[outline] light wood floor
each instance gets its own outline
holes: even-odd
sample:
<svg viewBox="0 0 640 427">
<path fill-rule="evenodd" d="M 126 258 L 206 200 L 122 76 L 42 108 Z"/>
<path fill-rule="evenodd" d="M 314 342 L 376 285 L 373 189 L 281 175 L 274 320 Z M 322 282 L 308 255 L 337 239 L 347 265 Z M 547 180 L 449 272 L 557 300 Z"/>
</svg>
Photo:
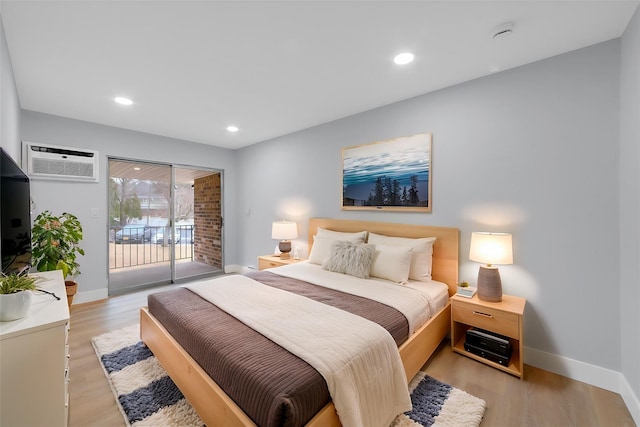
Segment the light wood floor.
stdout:
<svg viewBox="0 0 640 427">
<path fill-rule="evenodd" d="M 481 426 L 581 426 L 636 426 L 621 397 L 617 394 L 525 365 L 525 382 L 453 352 L 445 341 L 423 368 L 426 373 L 437 379 L 485 400 L 488 406 Z M 70 355 L 70 427 L 116 427 L 125 425 L 107 381 L 90 342 L 91 337 L 139 322 L 139 308 L 145 305 L 147 293 L 172 288 L 168 286 L 161 288 L 112 297 L 103 301 L 71 306 Z"/>
</svg>

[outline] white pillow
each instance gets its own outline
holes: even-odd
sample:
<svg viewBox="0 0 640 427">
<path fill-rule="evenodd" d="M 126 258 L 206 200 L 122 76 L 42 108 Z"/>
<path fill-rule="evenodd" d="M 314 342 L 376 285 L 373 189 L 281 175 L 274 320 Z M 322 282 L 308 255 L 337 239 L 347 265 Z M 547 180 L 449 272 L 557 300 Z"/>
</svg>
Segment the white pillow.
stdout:
<svg viewBox="0 0 640 427">
<path fill-rule="evenodd" d="M 331 243 L 335 241 L 347 241 L 355 243 L 364 243 L 367 233 L 366 231 L 353 233 L 339 232 L 325 229 L 318 227 L 317 230 L 317 234 L 313 236 L 314 242 L 308 259 L 309 263 L 318 264 L 322 264 L 326 261 L 330 254 Z"/>
<path fill-rule="evenodd" d="M 409 272 L 409 279 L 423 281 L 431 280 L 433 247 L 436 237 L 420 238 L 415 238 L 392 237 L 369 232 L 368 243 L 376 245 L 381 244 L 391 246 L 404 246 L 412 248 L 411 266 Z"/>
<path fill-rule="evenodd" d="M 405 284 L 408 280 L 412 257 L 412 249 L 408 246 L 396 246 L 378 244 L 374 245 L 376 250 L 370 272 L 370 276 L 384 279 L 398 283 Z"/>
<path fill-rule="evenodd" d="M 317 235 L 313 236 L 314 242 L 310 252 L 308 262 L 315 264 L 323 264 L 325 260 L 329 258 L 331 251 L 331 245 L 335 240 L 331 238 Z"/>
<path fill-rule="evenodd" d="M 367 236 L 367 231 L 355 232 L 341 232 L 325 229 L 318 227 L 316 234 L 317 236 L 326 237 L 330 238 L 334 240 L 346 241 L 358 243 L 364 243 Z"/>
<path fill-rule="evenodd" d="M 376 251 L 374 246 L 363 243 L 355 243 L 347 241 L 337 240 L 331 244 L 331 253 L 327 260 L 322 264 L 322 269 L 334 272 L 346 274 L 365 279 L 369 278 L 371 266 Z"/>
</svg>

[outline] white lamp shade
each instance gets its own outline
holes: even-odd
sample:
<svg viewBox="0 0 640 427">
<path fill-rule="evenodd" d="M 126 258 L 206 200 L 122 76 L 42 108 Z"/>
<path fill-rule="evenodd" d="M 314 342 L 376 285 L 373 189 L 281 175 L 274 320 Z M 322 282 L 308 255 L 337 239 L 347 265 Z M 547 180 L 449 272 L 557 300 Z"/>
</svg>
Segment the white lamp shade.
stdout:
<svg viewBox="0 0 640 427">
<path fill-rule="evenodd" d="M 513 264 L 512 243 L 512 235 L 507 233 L 472 232 L 469 259 L 472 261 L 483 263 L 488 265 L 497 264 Z"/>
<path fill-rule="evenodd" d="M 298 237 L 297 229 L 297 225 L 295 222 L 281 221 L 279 222 L 273 222 L 272 227 L 272 239 L 283 240 L 287 240 L 294 239 Z"/>
</svg>

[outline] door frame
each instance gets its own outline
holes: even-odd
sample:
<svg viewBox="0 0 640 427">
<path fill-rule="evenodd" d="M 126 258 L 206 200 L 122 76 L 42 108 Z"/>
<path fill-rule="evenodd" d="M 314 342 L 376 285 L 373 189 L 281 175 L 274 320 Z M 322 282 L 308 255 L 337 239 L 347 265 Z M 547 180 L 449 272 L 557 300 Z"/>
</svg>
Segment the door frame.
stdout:
<svg viewBox="0 0 640 427">
<path fill-rule="evenodd" d="M 111 280 L 110 253 L 107 249 L 107 271 L 108 295 L 123 293 L 160 285 L 185 282 L 200 278 L 224 274 L 225 258 L 224 199 L 224 170 L 214 168 L 147 160 L 107 155 L 107 185 L 110 185 L 111 179 L 111 161 L 131 163 L 147 164 L 151 166 L 166 167 L 170 167 L 170 177 L 169 226 L 171 231 L 175 225 L 176 169 L 187 169 L 197 171 L 207 172 L 220 175 L 220 204 L 221 226 L 220 234 L 221 244 L 221 262 L 220 271 L 214 271 L 186 277 L 176 278 L 176 272 L 175 245 L 169 245 L 170 249 L 170 270 L 169 279 L 140 284 L 136 286 L 112 292 L 111 287 Z M 106 226 L 107 228 L 107 245 L 110 244 L 109 234 L 111 227 L 111 221 L 110 216 L 108 213 Z M 107 188 L 107 212 L 110 212 L 110 192 Z"/>
</svg>

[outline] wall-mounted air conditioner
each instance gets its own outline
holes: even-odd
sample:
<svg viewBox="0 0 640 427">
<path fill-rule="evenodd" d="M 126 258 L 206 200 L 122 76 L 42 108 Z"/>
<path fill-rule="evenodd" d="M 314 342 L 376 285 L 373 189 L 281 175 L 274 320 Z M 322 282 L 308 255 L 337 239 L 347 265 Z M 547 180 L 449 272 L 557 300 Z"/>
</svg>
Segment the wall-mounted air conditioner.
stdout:
<svg viewBox="0 0 640 427">
<path fill-rule="evenodd" d="M 23 141 L 23 166 L 29 176 L 34 179 L 67 180 L 89 182 L 98 182 L 99 157 L 97 151 L 45 144 L 36 143 Z"/>
</svg>

